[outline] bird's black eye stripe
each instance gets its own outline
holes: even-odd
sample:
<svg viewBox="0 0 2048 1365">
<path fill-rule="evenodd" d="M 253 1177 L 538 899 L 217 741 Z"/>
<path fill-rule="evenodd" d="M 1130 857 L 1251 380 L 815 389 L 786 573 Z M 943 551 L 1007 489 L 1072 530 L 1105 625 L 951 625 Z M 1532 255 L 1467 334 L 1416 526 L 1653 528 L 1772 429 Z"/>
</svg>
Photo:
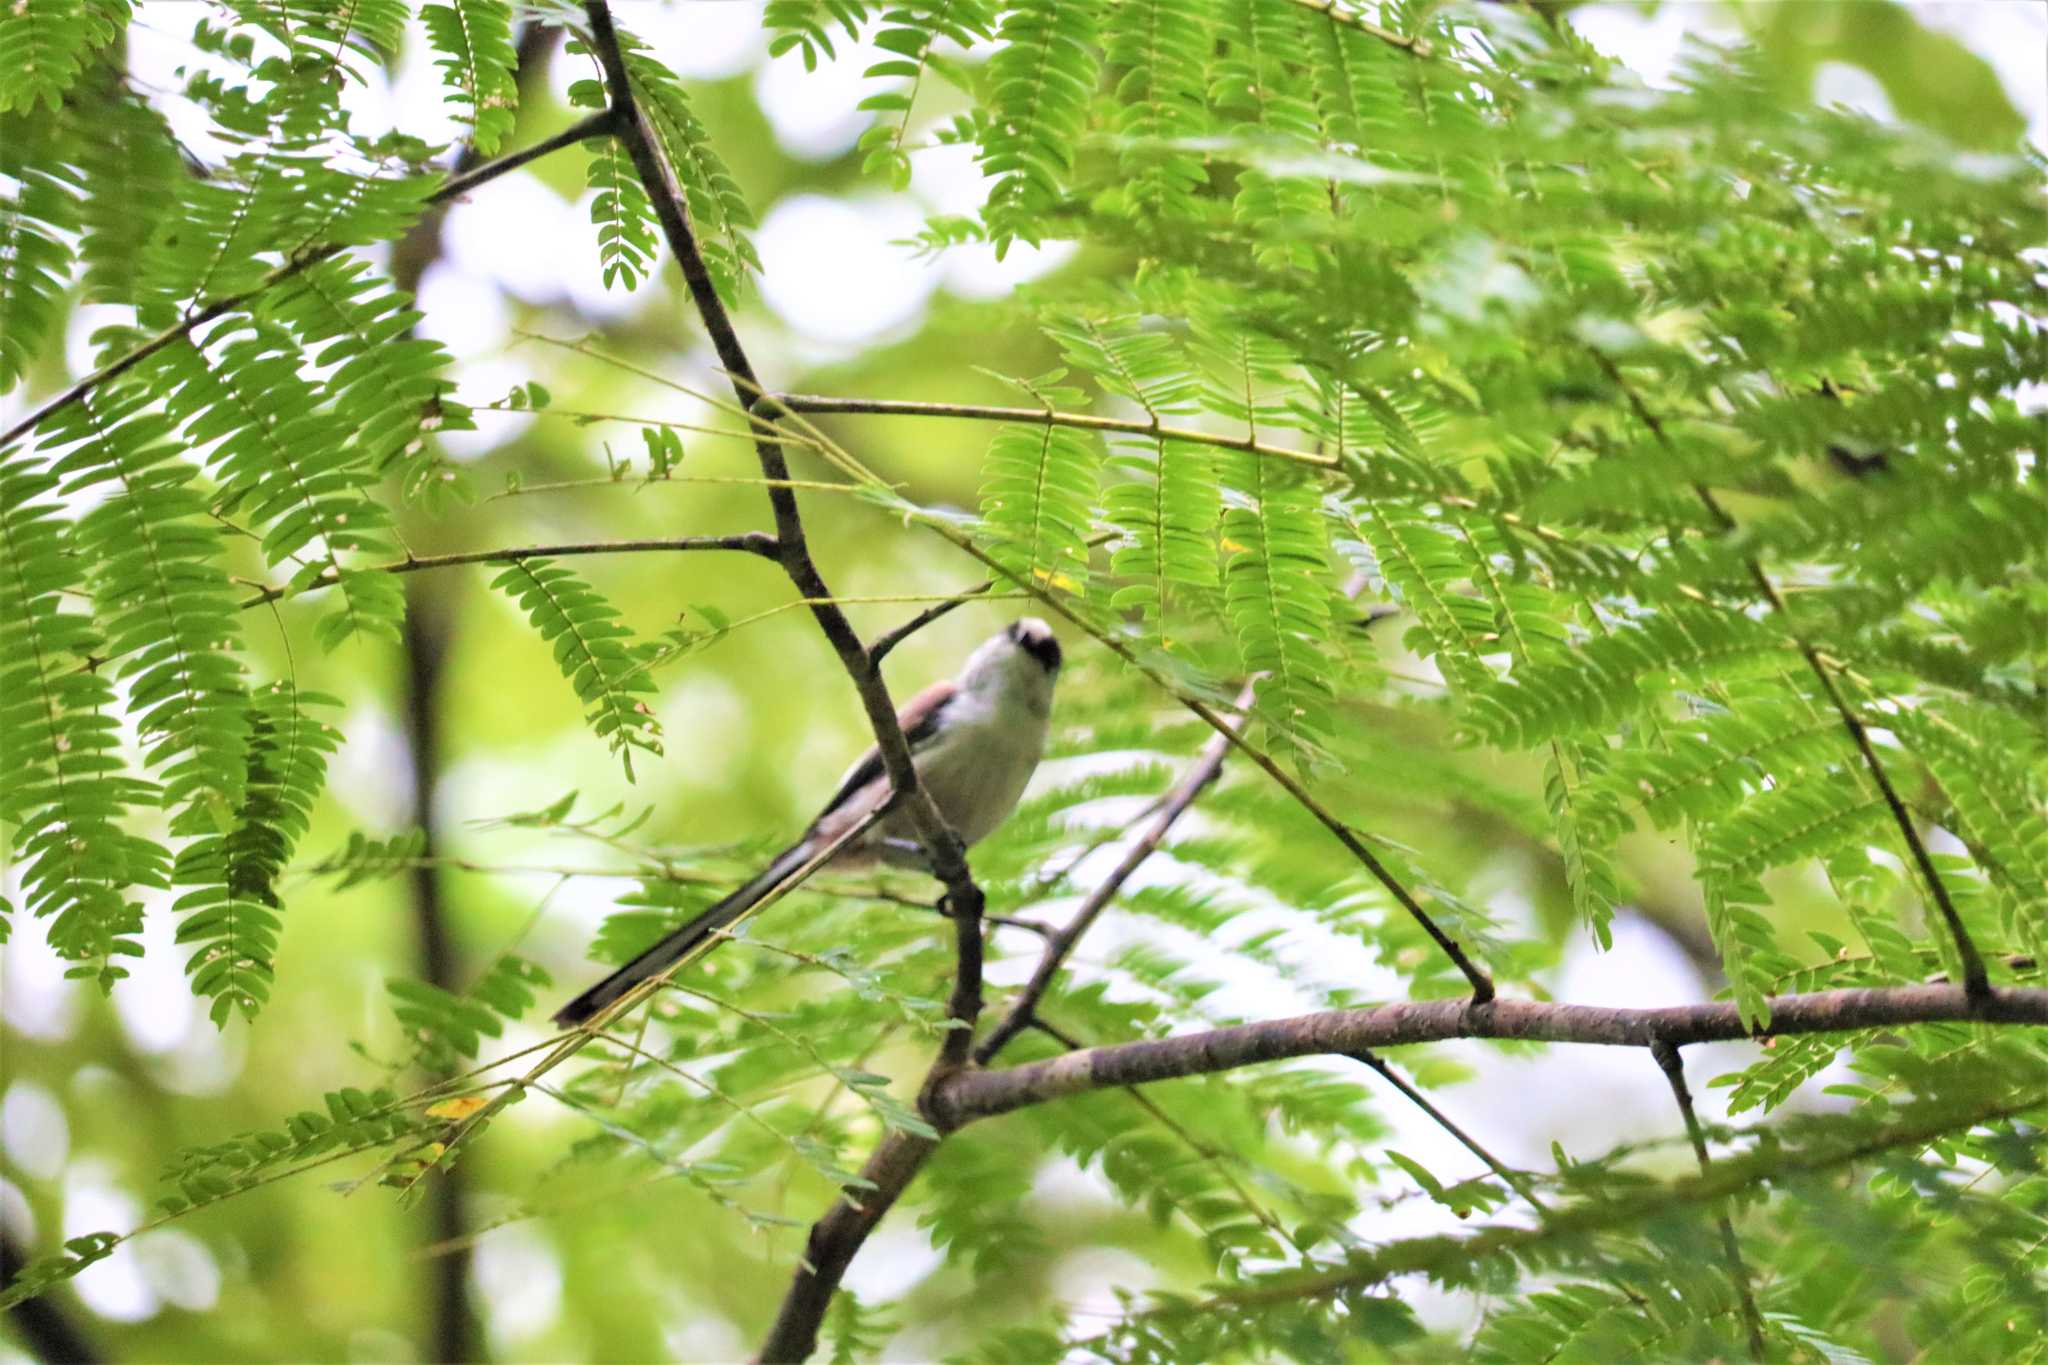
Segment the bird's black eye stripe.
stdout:
<svg viewBox="0 0 2048 1365">
<path fill-rule="evenodd" d="M 1049 633 L 1037 636 L 1018 635 L 1018 641 L 1021 647 L 1049 671 L 1056 671 L 1062 664 L 1062 650 L 1057 639 Z"/>
</svg>

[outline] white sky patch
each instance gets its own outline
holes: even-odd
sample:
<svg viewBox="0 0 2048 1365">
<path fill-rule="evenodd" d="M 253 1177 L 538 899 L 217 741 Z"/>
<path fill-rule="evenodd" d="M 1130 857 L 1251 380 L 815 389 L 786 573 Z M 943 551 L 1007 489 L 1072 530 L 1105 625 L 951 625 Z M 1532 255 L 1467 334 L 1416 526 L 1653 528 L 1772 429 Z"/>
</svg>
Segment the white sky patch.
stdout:
<svg viewBox="0 0 2048 1365">
<path fill-rule="evenodd" d="M 587 221 L 572 221 L 574 209 L 540 181 L 526 174 L 513 174 L 488 182 L 455 201 L 444 220 L 443 241 L 448 260 L 464 271 L 493 282 L 527 303 L 544 305 L 559 299 L 567 286 L 561 272 L 565 233 L 595 233 Z"/>
<path fill-rule="evenodd" d="M 690 80 L 721 80 L 731 78 L 766 60 L 768 36 L 762 22 L 765 5 L 759 0 L 720 0 L 716 3 L 647 4 L 642 0 L 632 0 L 614 7 L 625 24 L 655 50 L 670 69 Z"/>
<path fill-rule="evenodd" d="M 690 1361 L 740 1360 L 748 1355 L 751 1344 L 734 1323 L 717 1313 L 703 1310 L 693 1305 L 680 1318 L 662 1328 L 663 1344 L 675 1359 Z"/>
<path fill-rule="evenodd" d="M 440 54 L 431 47 L 424 22 L 416 14 L 407 27 L 404 51 L 394 77 L 372 77 L 369 87 L 354 87 L 367 105 L 381 96 L 387 107 L 374 113 L 366 107 L 364 118 L 352 124 L 357 132 L 375 136 L 394 127 L 431 144 L 458 144 L 468 136 L 468 125 L 455 115 L 463 107 L 449 103 L 445 72 L 435 63 Z M 358 60 L 357 69 L 366 69 L 367 63 Z"/>
<path fill-rule="evenodd" d="M 76 1025 L 81 983 L 64 977 L 68 966 L 48 942 L 49 920 L 23 910 L 12 918 L 9 942 L 0 947 L 0 979 L 6 986 L 0 993 L 0 1013 L 9 1028 L 29 1039 L 53 1043 L 69 1037 Z M 22 889 L 12 874 L 5 879 L 5 890 L 12 905 L 23 906 Z"/>
<path fill-rule="evenodd" d="M 164 1301 L 185 1311 L 204 1312 L 216 1306 L 222 1281 L 221 1270 L 208 1249 L 196 1236 L 178 1229 L 166 1228 L 140 1236 L 133 1245 L 136 1261 L 147 1284 Z"/>
<path fill-rule="evenodd" d="M 877 1226 L 863 1250 L 846 1270 L 843 1284 L 867 1304 L 896 1300 L 940 1267 L 944 1255 L 932 1245 L 927 1232 L 906 1221 L 889 1221 Z"/>
<path fill-rule="evenodd" d="M 415 819 L 412 809 L 412 776 L 410 752 L 404 735 L 391 714 L 383 708 L 358 701 L 350 705 L 338 722 L 344 741 L 330 761 L 328 792 L 343 799 L 351 817 L 350 824 L 360 826 L 373 835 L 406 827 Z"/>
<path fill-rule="evenodd" d="M 113 1004 L 129 1043 L 140 1054 L 155 1056 L 172 1052 L 184 1042 L 201 1008 L 187 981 L 183 965 L 190 951 L 176 942 L 177 923 L 170 906 L 173 898 L 166 893 L 147 893 L 142 936 L 144 956 L 124 960 L 131 975 L 114 985 Z"/>
<path fill-rule="evenodd" d="M 821 60 L 815 70 L 806 70 L 800 52 L 794 49 L 757 69 L 753 91 L 782 149 L 802 160 L 828 160 L 850 150 L 875 116 L 872 112 L 856 108 L 864 98 L 890 87 L 885 81 L 865 79 L 863 73 L 875 63 L 896 56 L 869 44 L 852 44 L 835 32 L 833 38 L 836 60 Z"/>
<path fill-rule="evenodd" d="M 1823 107 L 1839 106 L 1854 111 L 1881 123 L 1894 124 L 1898 122 L 1892 103 L 1876 76 L 1862 67 L 1842 62 L 1830 61 L 1820 65 L 1815 74 L 1812 94 L 1815 103 Z"/>
<path fill-rule="evenodd" d="M 894 241 L 914 235 L 922 217 L 900 198 L 841 199 L 803 193 L 778 202 L 761 225 L 755 241 L 764 267 L 759 281 L 763 298 L 785 323 L 807 340 L 850 347 L 872 343 L 913 323 L 938 282 Z"/>
<path fill-rule="evenodd" d="M 501 292 L 489 281 L 442 260 L 435 262 L 422 276 L 417 293 L 417 305 L 423 316 L 416 330 L 420 336 L 440 342 L 454 357 L 464 359 L 502 348 L 508 337 L 510 314 Z"/>
<path fill-rule="evenodd" d="M 472 1272 L 486 1304 L 488 1328 L 494 1345 L 502 1349 L 513 1348 L 547 1331 L 559 1314 L 563 1281 L 559 1257 L 551 1245 L 531 1226 L 515 1224 L 496 1229 L 475 1244 Z"/>
<path fill-rule="evenodd" d="M 99 1159 L 82 1159 L 73 1165 L 67 1180 L 63 1209 L 63 1236 L 68 1239 L 97 1232 L 128 1233 L 140 1223 L 141 1208 L 136 1198 L 114 1186 L 112 1171 Z M 146 1279 L 132 1243 L 117 1247 L 109 1256 L 87 1267 L 72 1282 L 81 1301 L 98 1316 L 120 1322 L 142 1321 L 158 1313 L 161 1301 Z"/>
<path fill-rule="evenodd" d="M 9 1084 L 0 1103 L 0 1146 L 9 1161 L 23 1172 L 38 1179 L 51 1180 L 62 1174 L 69 1152 L 69 1124 L 60 1101 L 46 1087 L 24 1077 Z"/>
<path fill-rule="evenodd" d="M 523 359 L 501 352 L 458 362 L 446 372 L 455 383 L 459 400 L 476 404 L 499 402 L 507 397 L 513 389 L 535 378 L 534 368 Z M 475 429 L 467 431 L 445 429 L 438 433 L 439 445 L 452 460 L 463 463 L 478 460 L 520 438 L 538 419 L 530 412 L 492 410 L 475 413 Z M 494 485 L 479 483 L 476 489 L 481 496 L 498 490 Z"/>
<path fill-rule="evenodd" d="M 1072 1313 L 1085 1316 L 1120 1316 L 1126 1309 L 1117 1291 L 1138 1295 L 1159 1282 L 1159 1271 L 1125 1250 L 1110 1246 L 1082 1246 L 1061 1257 L 1050 1274 L 1052 1295 Z"/>
</svg>

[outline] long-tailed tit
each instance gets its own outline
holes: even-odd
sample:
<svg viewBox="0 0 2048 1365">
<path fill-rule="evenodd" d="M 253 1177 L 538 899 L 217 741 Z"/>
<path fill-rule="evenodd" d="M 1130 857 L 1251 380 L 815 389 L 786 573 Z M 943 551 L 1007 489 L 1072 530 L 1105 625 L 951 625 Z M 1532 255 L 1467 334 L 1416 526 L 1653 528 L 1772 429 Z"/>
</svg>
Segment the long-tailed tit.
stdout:
<svg viewBox="0 0 2048 1365">
<path fill-rule="evenodd" d="M 1061 647 L 1045 621 L 1025 617 L 982 644 L 970 656 L 959 678 L 932 684 L 902 707 L 897 718 L 909 743 L 920 781 L 959 838 L 971 845 L 990 833 L 1012 812 L 1043 753 L 1055 680 L 1062 662 Z M 577 1026 L 694 950 L 739 917 L 801 867 L 888 801 L 893 789 L 878 751 L 872 747 L 848 772 L 803 837 L 771 861 L 763 872 L 561 1008 L 553 1020 L 564 1027 Z M 878 861 L 924 868 L 927 859 L 907 812 L 898 809 L 883 817 L 834 856 L 835 865 L 860 865 Z"/>
</svg>

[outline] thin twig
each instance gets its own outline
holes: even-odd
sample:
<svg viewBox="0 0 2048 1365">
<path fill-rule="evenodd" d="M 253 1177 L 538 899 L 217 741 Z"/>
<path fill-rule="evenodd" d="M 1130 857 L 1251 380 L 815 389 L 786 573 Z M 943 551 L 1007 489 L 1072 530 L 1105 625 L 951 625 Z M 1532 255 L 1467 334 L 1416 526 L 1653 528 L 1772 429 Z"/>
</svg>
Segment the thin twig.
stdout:
<svg viewBox="0 0 2048 1365">
<path fill-rule="evenodd" d="M 974 1061 L 984 1066 L 1033 1020 L 1035 1010 L 1064 963 L 1082 937 L 1140 866 L 1156 852 L 1173 826 L 1219 774 L 1230 746 L 1227 734 L 1217 734 L 1207 743 L 1196 761 L 1171 791 L 1165 804 L 1109 876 L 1088 895 L 1067 925 L 1046 944 L 1033 974 L 1014 999 L 1004 1016 L 974 1050 Z M 1241 713 L 1251 705 L 1257 678 L 1248 681 L 1234 704 Z"/>
<path fill-rule="evenodd" d="M 1993 994 L 1984 960 L 1964 924 L 1906 806 L 1869 739 L 1866 726 L 1843 695 L 1831 669 L 1813 644 L 1800 632 L 1785 599 L 1755 556 L 1744 556 L 1744 562 L 1756 587 L 1784 624 L 1796 648 L 1820 684 L 1887 805 L 1916 868 L 1932 896 L 1956 948 L 1967 993 L 1974 1000 L 1988 1004 Z M 1611 381 L 1622 391 L 1638 418 L 1667 451 L 1672 445 L 1661 421 L 1606 353 L 1593 347 L 1593 355 Z M 1693 491 L 1724 533 L 1737 530 L 1737 524 L 1706 485 L 1694 482 Z"/>
<path fill-rule="evenodd" d="M 1479 1142 L 1445 1114 L 1416 1087 L 1369 1049 L 1344 1054 L 1375 1071 L 1443 1130 L 1484 1163 L 1489 1169 L 1540 1213 L 1547 1216 L 1550 1211 L 1533 1186 L 1496 1158 Z"/>
<path fill-rule="evenodd" d="M 1201 1140 L 1137 1087 L 1126 1087 L 1125 1092 L 1136 1104 L 1212 1167 L 1237 1195 L 1247 1210 L 1276 1237 L 1299 1251 L 1303 1249 L 1298 1239 L 1260 1202 L 1231 1169 L 1232 1155 Z M 1051 1037 L 1069 1051 L 1083 1050 L 1087 1045 L 1064 1030 L 1034 1015 L 1029 1026 Z"/>
<path fill-rule="evenodd" d="M 1339 7 L 1334 0 L 1293 0 L 1294 3 L 1312 12 L 1323 15 L 1332 21 L 1354 29 L 1396 48 L 1406 51 L 1419 58 L 1426 58 L 1434 55 L 1433 45 L 1426 39 L 1401 34 L 1371 22 L 1355 12 Z"/>
<path fill-rule="evenodd" d="M 1140 672 L 1220 734 L 1264 772 L 1333 835 L 1395 899 L 1451 961 L 1472 987 L 1471 1006 L 1484 1006 L 1496 996 L 1494 982 L 1474 962 L 1345 822 L 1341 821 L 1266 752 L 1248 741 L 1211 705 L 1180 690 L 1120 640 L 1099 629 L 1069 608 L 1059 595 L 1000 564 L 970 538 L 941 523 L 928 520 L 927 527 L 1019 587 Z"/>
<path fill-rule="evenodd" d="M 887 655 L 907 638 L 973 599 L 991 592 L 996 585 L 996 580 L 991 579 L 976 587 L 939 602 L 923 610 L 902 624 L 875 638 L 868 646 L 867 655 L 870 667 L 878 668 Z"/>
<path fill-rule="evenodd" d="M 1262 444 L 1251 438 L 1222 435 L 1191 428 L 1164 426 L 1153 420 L 1127 419 L 1065 412 L 1043 407 L 1033 408 L 798 394 L 775 394 L 773 403 L 794 413 L 928 417 L 1057 426 L 1079 429 L 1124 433 L 1235 450 L 1330 469 L 1340 465 L 1336 457 L 1292 448 Z"/>
<path fill-rule="evenodd" d="M 364 568 L 361 572 L 379 572 L 401 575 L 434 569 L 482 563 L 514 563 L 530 559 L 610 554 L 699 551 L 729 551 L 749 553 L 772 559 L 777 555 L 775 538 L 759 531 L 731 535 L 568 543 L 420 556 Z M 267 588 L 237 604 L 242 610 L 287 597 L 333 587 L 338 581 L 331 569 L 303 587 L 280 586 Z"/>
<path fill-rule="evenodd" d="M 1730 1217 L 1724 1206 L 1715 1213 L 1731 1280 L 1738 1296 L 1746 1329 L 1751 1357 L 1760 1362 L 1767 1358 L 1762 1321 L 1753 1294 L 1750 1279 Z M 1651 1043 L 1652 1055 L 1666 1078 L 1683 1119 L 1702 1177 L 1710 1175 L 1712 1165 L 1703 1132 L 1683 1070 L 1682 1058 L 1678 1047 L 1662 1039 Z"/>
<path fill-rule="evenodd" d="M 5 447 L 59 411 L 83 399 L 96 388 L 130 370 L 145 359 L 236 308 L 271 287 L 341 253 L 348 248 L 338 243 L 298 254 L 274 270 L 253 288 L 217 299 L 123 355 L 87 375 L 0 434 L 0 447 Z M 430 205 L 453 199 L 556 150 L 606 132 L 615 116 L 605 109 L 534 145 L 448 179 L 424 201 Z"/>
</svg>

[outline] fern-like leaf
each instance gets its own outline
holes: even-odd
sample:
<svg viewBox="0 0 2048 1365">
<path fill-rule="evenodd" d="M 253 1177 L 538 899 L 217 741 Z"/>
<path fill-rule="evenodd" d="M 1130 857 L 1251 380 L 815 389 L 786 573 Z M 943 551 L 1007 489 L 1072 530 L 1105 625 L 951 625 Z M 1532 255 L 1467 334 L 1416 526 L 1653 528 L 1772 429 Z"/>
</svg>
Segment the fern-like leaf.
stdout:
<svg viewBox="0 0 2048 1365">
<path fill-rule="evenodd" d="M 1168 621 L 1182 598 L 1195 607 L 1214 596 L 1219 580 L 1217 534 L 1221 516 L 1221 500 L 1212 447 L 1160 439 L 1143 448 L 1121 452 L 1108 461 L 1109 470 L 1126 477 L 1108 485 L 1103 494 L 1105 514 L 1126 536 L 1111 551 L 1111 569 L 1127 583 L 1112 596 L 1111 605 L 1117 609 L 1139 608 L 1162 649 L 1170 644 Z"/>
<path fill-rule="evenodd" d="M 886 174 L 897 191 L 908 189 L 911 172 L 907 143 L 910 121 L 919 92 L 935 61 L 934 47 L 945 40 L 965 48 L 990 37 L 993 7 L 988 0 L 908 0 L 884 11 L 873 44 L 890 55 L 864 70 L 865 79 L 908 80 L 908 87 L 887 89 L 862 99 L 859 107 L 885 116 L 859 138 L 865 174 Z"/>
<path fill-rule="evenodd" d="M 310 821 L 312 807 L 324 783 L 327 757 L 340 743 L 340 733 L 311 714 L 309 706 L 339 707 L 339 700 L 320 693 L 302 693 L 290 682 L 277 682 L 256 691 L 248 707 L 248 769 L 241 803 L 224 833 L 205 820 L 188 817 L 174 822 L 174 832 L 197 836 L 179 852 L 173 879 L 179 885 L 197 888 L 180 896 L 174 907 L 182 916 L 176 939 L 195 948 L 186 965 L 194 993 L 212 1000 L 210 1016 L 221 1027 L 234 1010 L 252 1018 L 269 999 L 282 907 L 276 884 Z"/>
<path fill-rule="evenodd" d="M 800 50 L 806 71 L 815 70 L 821 56 L 828 61 L 837 57 L 829 29 L 835 25 L 847 39 L 857 41 L 868 16 L 867 5 L 861 0 L 770 0 L 763 11 L 763 26 L 775 35 L 769 41 L 768 51 L 771 57 L 778 57 L 793 49 Z"/>
<path fill-rule="evenodd" d="M 183 423 L 187 441 L 212 445 L 208 460 L 225 486 L 224 502 L 262 529 L 264 553 L 272 564 L 295 561 L 294 588 L 337 586 L 344 606 L 321 626 L 321 639 L 331 649 L 355 632 L 394 634 L 403 610 L 403 592 L 389 574 L 355 568 L 341 557 L 347 552 L 389 553 L 389 514 L 368 492 L 375 479 L 340 419 L 300 375 L 309 367 L 303 353 L 283 329 L 258 323 L 248 332 L 232 321 L 203 343 L 167 346 L 149 362 L 167 389 L 166 408 Z"/>
<path fill-rule="evenodd" d="M 1208 171 L 1192 144 L 1210 130 L 1202 79 L 1213 37 L 1211 6 L 1201 0 L 1138 0 L 1118 7 L 1108 38 L 1106 55 L 1117 77 L 1119 162 L 1126 178 L 1124 197 L 1131 213 L 1142 218 L 1189 211 L 1191 199 L 1208 180 Z"/>
<path fill-rule="evenodd" d="M 59 492 L 69 496 L 111 485 L 111 492 L 77 523 L 72 543 L 93 567 L 93 591 L 115 671 L 129 686 L 129 705 L 148 749 L 145 761 L 162 772 L 164 802 L 224 821 L 243 798 L 249 729 L 240 647 L 239 610 L 224 566 L 222 537 L 191 482 L 195 471 L 174 458 L 173 425 L 138 387 L 101 391 L 58 414 L 47 426 L 46 449 L 71 451 L 51 467 L 68 480 Z"/>
<path fill-rule="evenodd" d="M 983 218 L 1000 255 L 1015 238 L 1036 243 L 1042 215 L 1058 202 L 1100 73 L 1102 56 L 1096 43 L 1103 10 L 1097 0 L 1026 0 L 1009 8 L 998 30 L 999 49 L 990 61 L 990 117 L 981 127 L 981 165 L 997 182 L 988 195 Z"/>
<path fill-rule="evenodd" d="M 449 90 L 466 109 L 476 152 L 486 156 L 495 153 L 514 126 L 519 93 L 515 77 L 516 56 L 511 31 L 513 9 L 505 0 L 452 0 L 446 4 L 428 4 L 420 12 Z"/>
<path fill-rule="evenodd" d="M 88 195 L 83 204 L 84 233 L 80 251 L 85 264 L 85 294 L 96 303 L 142 303 L 141 264 L 158 220 L 155 215 L 134 212 L 134 203 L 175 203 L 187 169 L 166 121 L 140 97 L 118 88 L 88 107 L 91 134 L 79 139 L 78 165 L 87 185 L 121 185 L 132 198 L 103 194 Z"/>
<path fill-rule="evenodd" d="M 605 287 L 633 291 L 650 272 L 658 243 L 657 226 L 651 203 L 620 141 L 606 134 L 586 140 L 583 146 L 589 157 L 586 167 L 586 183 L 592 192 L 591 219 L 598 232 L 599 258 Z M 595 81 L 578 82 L 585 99 L 603 100 L 602 86 Z"/>
<path fill-rule="evenodd" d="M 396 1016 L 408 1040 L 417 1048 L 420 1064 L 438 1073 L 455 1070 L 464 1059 L 475 1060 L 484 1039 L 502 1036 L 505 1021 L 516 1021 L 532 1006 L 538 992 L 552 984 L 549 974 L 536 964 L 510 953 L 499 957 L 475 986 L 461 995 L 424 981 L 393 978 L 385 983 Z"/>
<path fill-rule="evenodd" d="M 1029 580 L 1060 592 L 1079 593 L 1088 578 L 1088 538 L 1100 474 L 1100 443 L 1090 434 L 1049 424 L 1031 427 L 1005 425 L 994 436 L 985 461 L 981 502 L 986 529 L 994 541 L 990 552 L 1004 567 Z"/>
<path fill-rule="evenodd" d="M 1269 674 L 1258 690 L 1257 705 L 1262 717 L 1294 741 L 1315 741 L 1328 734 L 1332 699 L 1331 662 L 1323 648 L 1331 633 L 1328 549 L 1313 487 L 1273 459 L 1247 453 L 1229 453 L 1222 458 L 1226 494 L 1221 526 L 1224 601 L 1247 673 Z"/>
<path fill-rule="evenodd" d="M 125 811 L 153 800 L 154 792 L 123 771 L 112 686 L 89 662 L 104 648 L 89 616 L 65 609 L 65 595 L 81 589 L 84 565 L 50 495 L 58 479 L 11 452 L 0 468 L 0 749 L 7 757 L 0 779 L 0 818 L 15 826 L 13 840 L 26 911 L 52 920 L 49 941 L 60 956 L 76 964 L 67 974 L 95 978 L 105 987 L 128 974 L 113 958 L 140 955 L 141 905 L 128 899 L 128 887 L 165 885 L 168 856 L 158 845 L 124 831 Z"/>
<path fill-rule="evenodd" d="M 73 267 L 70 239 L 81 227 L 76 173 L 61 160 L 61 120 L 0 113 L 0 393 L 12 389 L 38 355 Z M 0 33 L 24 21 L 0 17 Z"/>
<path fill-rule="evenodd" d="M 621 757 L 629 780 L 632 776 L 631 749 L 638 748 L 657 755 L 661 753 L 660 728 L 652 712 L 638 697 L 656 691 L 627 629 L 618 623 L 619 612 L 572 572 L 546 559 L 519 560 L 492 583 L 518 601 L 536 630 L 552 646 L 557 665 L 587 709 L 586 721 Z"/>
<path fill-rule="evenodd" d="M 288 324 L 312 352 L 314 365 L 335 367 L 323 384 L 335 412 L 354 433 L 355 444 L 374 469 L 406 468 L 408 491 L 415 492 L 430 463 L 419 458 L 433 432 L 474 429 L 468 408 L 449 397 L 454 385 L 439 373 L 449 360 L 440 343 L 411 334 L 420 317 L 406 293 L 383 286 L 364 261 L 337 258 L 309 268 L 263 296 L 262 316 Z"/>
<path fill-rule="evenodd" d="M 1579 729 L 1598 729 L 1651 701 L 1662 681 L 1673 676 L 1695 685 L 1709 678 L 1739 676 L 1744 672 L 1775 672 L 1797 662 L 1786 639 L 1764 623 L 1735 612 L 1702 608 L 1676 608 L 1587 642 L 1567 661 L 1518 666 L 1511 677 L 1473 694 L 1471 716 L 1480 732 L 1494 739 L 1531 746 Z"/>
<path fill-rule="evenodd" d="M 696 115 L 680 81 L 626 34 L 620 38 L 633 88 L 685 195 L 687 211 L 698 232 L 699 247 L 715 284 L 728 306 L 736 306 L 745 277 L 761 267 L 749 234 L 755 225 L 754 216 L 737 184 L 712 145 L 708 131 Z"/>
<path fill-rule="evenodd" d="M 46 104 L 53 115 L 95 52 L 118 39 L 129 19 L 129 0 L 64 0 L 60 3 L 24 3 L 0 7 L 0 114 L 33 113 L 39 104 Z"/>
</svg>

